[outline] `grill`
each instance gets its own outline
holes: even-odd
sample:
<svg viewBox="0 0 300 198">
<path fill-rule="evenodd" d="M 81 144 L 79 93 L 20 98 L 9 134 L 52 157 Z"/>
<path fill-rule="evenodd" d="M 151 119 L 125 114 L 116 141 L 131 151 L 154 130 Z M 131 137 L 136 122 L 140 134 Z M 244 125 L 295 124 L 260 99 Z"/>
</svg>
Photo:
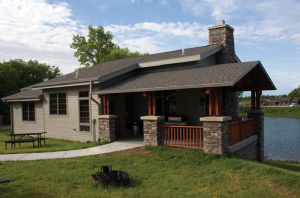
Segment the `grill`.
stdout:
<svg viewBox="0 0 300 198">
<path fill-rule="evenodd" d="M 178 116 L 174 117 L 168 117 L 168 121 L 164 122 L 164 125 L 177 125 L 182 126 L 187 125 L 187 121 L 186 123 L 185 118 L 184 116 Z"/>
</svg>

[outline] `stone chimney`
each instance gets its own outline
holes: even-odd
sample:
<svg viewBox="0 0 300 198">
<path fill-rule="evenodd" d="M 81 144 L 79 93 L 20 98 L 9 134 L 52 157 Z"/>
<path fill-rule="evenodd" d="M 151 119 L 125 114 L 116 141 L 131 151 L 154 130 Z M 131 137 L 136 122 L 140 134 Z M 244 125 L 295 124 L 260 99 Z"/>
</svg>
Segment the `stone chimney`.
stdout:
<svg viewBox="0 0 300 198">
<path fill-rule="evenodd" d="M 224 20 L 219 20 L 216 26 L 208 27 L 209 33 L 209 45 L 223 45 L 223 49 L 217 54 L 217 64 L 234 63 L 238 62 L 237 61 L 235 57 L 234 37 L 233 32 L 234 32 L 234 28 L 233 28 L 227 24 L 226 24 Z"/>
</svg>

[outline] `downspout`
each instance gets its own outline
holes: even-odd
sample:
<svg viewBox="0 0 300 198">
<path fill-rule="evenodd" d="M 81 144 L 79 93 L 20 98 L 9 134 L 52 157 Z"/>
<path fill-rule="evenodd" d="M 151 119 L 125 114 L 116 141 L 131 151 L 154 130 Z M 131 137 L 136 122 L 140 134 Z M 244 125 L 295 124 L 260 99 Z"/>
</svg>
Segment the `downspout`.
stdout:
<svg viewBox="0 0 300 198">
<path fill-rule="evenodd" d="M 14 132 L 14 128 L 13 115 L 13 108 L 11 104 L 12 103 L 5 102 L 5 100 L 2 101 L 10 106 L 10 113 L 11 127 L 11 134 L 15 133 Z"/>
<path fill-rule="evenodd" d="M 91 100 L 97 104 L 98 106 L 98 113 L 100 109 L 100 103 L 93 98 L 92 93 L 93 82 L 91 80 L 90 83 L 90 100 Z M 100 129 L 99 131 L 99 135 L 98 142 L 100 142 Z"/>
</svg>

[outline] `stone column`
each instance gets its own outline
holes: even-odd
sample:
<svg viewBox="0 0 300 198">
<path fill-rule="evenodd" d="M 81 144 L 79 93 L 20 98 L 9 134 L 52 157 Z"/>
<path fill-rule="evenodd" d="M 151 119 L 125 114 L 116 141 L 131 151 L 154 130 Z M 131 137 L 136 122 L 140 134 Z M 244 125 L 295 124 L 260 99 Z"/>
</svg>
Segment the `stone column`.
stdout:
<svg viewBox="0 0 300 198">
<path fill-rule="evenodd" d="M 157 146 L 162 145 L 162 127 L 165 117 L 163 116 L 143 116 L 139 119 L 143 120 L 143 124 L 144 140 L 144 145 L 148 145 Z"/>
<path fill-rule="evenodd" d="M 100 141 L 105 141 L 112 142 L 116 140 L 116 120 L 117 116 L 115 115 L 100 115 L 99 118 L 99 125 Z"/>
<path fill-rule="evenodd" d="M 229 138 L 229 134 L 228 130 L 229 126 L 229 122 L 233 119 L 229 116 L 222 116 L 216 117 L 210 116 L 212 117 L 203 117 L 199 120 L 203 122 L 204 130 L 204 139 L 203 137 L 204 145 L 204 152 L 207 153 L 212 153 L 217 154 L 224 155 L 226 156 L 229 152 L 229 144 L 228 142 Z"/>
<path fill-rule="evenodd" d="M 264 161 L 264 112 L 261 110 L 252 110 L 248 111 L 248 118 L 254 118 L 254 127 L 255 133 L 256 133 L 258 137 L 257 144 L 257 160 L 261 162 Z"/>
</svg>

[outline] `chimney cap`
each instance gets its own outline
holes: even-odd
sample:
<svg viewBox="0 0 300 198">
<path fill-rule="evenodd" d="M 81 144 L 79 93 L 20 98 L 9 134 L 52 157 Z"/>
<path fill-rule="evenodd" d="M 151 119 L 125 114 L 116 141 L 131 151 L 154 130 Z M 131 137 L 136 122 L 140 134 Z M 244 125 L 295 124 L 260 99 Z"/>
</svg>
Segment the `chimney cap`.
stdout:
<svg viewBox="0 0 300 198">
<path fill-rule="evenodd" d="M 210 27 L 208 27 L 208 30 L 219 28 L 226 27 L 234 31 L 234 28 L 229 25 L 225 23 L 225 20 L 218 20 L 217 23 L 217 25 Z"/>
<path fill-rule="evenodd" d="M 225 25 L 225 23 L 226 25 L 225 20 L 218 20 L 217 23 L 217 25 Z"/>
</svg>

